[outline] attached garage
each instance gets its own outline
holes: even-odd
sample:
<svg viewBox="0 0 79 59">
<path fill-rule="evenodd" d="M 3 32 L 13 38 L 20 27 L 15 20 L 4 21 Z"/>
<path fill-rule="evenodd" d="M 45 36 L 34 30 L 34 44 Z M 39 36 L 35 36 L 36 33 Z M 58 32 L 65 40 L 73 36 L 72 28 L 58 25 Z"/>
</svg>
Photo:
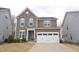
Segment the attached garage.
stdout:
<svg viewBox="0 0 79 59">
<path fill-rule="evenodd" d="M 59 43 L 59 32 L 37 32 L 37 42 L 40 43 Z"/>
</svg>

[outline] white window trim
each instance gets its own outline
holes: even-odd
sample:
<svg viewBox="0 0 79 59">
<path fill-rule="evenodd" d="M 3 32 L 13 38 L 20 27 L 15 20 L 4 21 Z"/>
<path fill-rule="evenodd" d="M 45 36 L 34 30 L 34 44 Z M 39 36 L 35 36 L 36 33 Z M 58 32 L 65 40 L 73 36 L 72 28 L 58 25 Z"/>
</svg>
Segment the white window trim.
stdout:
<svg viewBox="0 0 79 59">
<path fill-rule="evenodd" d="M 23 32 L 25 33 L 25 30 L 19 30 L 19 36 L 21 40 L 22 39 Z M 22 33 L 22 34 L 20 34 L 21 31 Z M 21 35 L 21 38 L 20 36 Z"/>
<path fill-rule="evenodd" d="M 44 20 L 43 24 L 45 28 L 46 27 L 52 27 L 51 26 L 51 22 L 50 20 Z M 47 26 L 44 25 L 47 24 L 48 25 Z M 49 26 L 48 24 L 49 24 L 50 24 Z M 48 22 L 48 23 L 47 23 L 47 22 Z"/>
<path fill-rule="evenodd" d="M 26 19 L 22 18 L 20 20 L 20 27 L 24 27 L 25 25 L 25 20 Z M 24 21 L 24 25 L 21 25 L 22 21 Z"/>
<path fill-rule="evenodd" d="M 34 19 L 33 18 L 29 18 L 29 22 L 28 23 L 29 27 L 33 27 L 34 25 Z M 32 23 L 32 25 L 29 24 Z"/>
</svg>

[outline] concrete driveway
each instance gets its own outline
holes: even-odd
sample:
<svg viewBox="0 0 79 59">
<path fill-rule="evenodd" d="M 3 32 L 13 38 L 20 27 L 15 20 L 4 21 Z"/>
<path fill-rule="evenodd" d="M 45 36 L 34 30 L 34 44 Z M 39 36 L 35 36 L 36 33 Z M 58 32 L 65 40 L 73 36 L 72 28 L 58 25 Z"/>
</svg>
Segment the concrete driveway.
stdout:
<svg viewBox="0 0 79 59">
<path fill-rule="evenodd" d="M 32 48 L 32 49 L 28 51 L 30 52 L 75 52 L 77 51 L 73 49 L 64 45 L 65 44 L 55 43 L 36 43 Z"/>
</svg>

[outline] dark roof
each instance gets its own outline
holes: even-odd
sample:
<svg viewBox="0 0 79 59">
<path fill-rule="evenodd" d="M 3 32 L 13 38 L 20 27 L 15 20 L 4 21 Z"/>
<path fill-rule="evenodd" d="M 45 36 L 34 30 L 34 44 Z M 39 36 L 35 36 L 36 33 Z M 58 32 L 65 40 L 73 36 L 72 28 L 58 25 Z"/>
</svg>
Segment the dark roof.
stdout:
<svg viewBox="0 0 79 59">
<path fill-rule="evenodd" d="M 9 8 L 6 8 L 0 7 L 0 10 L 9 10 Z"/>
<path fill-rule="evenodd" d="M 67 11 L 69 12 L 65 12 L 68 13 L 78 13 L 79 11 Z"/>
<path fill-rule="evenodd" d="M 53 19 L 57 20 L 57 18 L 53 17 L 38 17 L 38 19 Z"/>
</svg>

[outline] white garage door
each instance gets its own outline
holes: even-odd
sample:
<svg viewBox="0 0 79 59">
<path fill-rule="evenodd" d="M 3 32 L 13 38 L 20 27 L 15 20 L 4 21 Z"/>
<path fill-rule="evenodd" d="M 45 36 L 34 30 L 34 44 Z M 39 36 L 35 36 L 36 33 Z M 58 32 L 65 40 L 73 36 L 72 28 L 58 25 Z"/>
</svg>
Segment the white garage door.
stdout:
<svg viewBox="0 0 79 59">
<path fill-rule="evenodd" d="M 37 32 L 37 40 L 38 44 L 40 42 L 50 43 L 55 42 L 53 43 L 59 42 L 59 33 L 57 32 Z"/>
</svg>

